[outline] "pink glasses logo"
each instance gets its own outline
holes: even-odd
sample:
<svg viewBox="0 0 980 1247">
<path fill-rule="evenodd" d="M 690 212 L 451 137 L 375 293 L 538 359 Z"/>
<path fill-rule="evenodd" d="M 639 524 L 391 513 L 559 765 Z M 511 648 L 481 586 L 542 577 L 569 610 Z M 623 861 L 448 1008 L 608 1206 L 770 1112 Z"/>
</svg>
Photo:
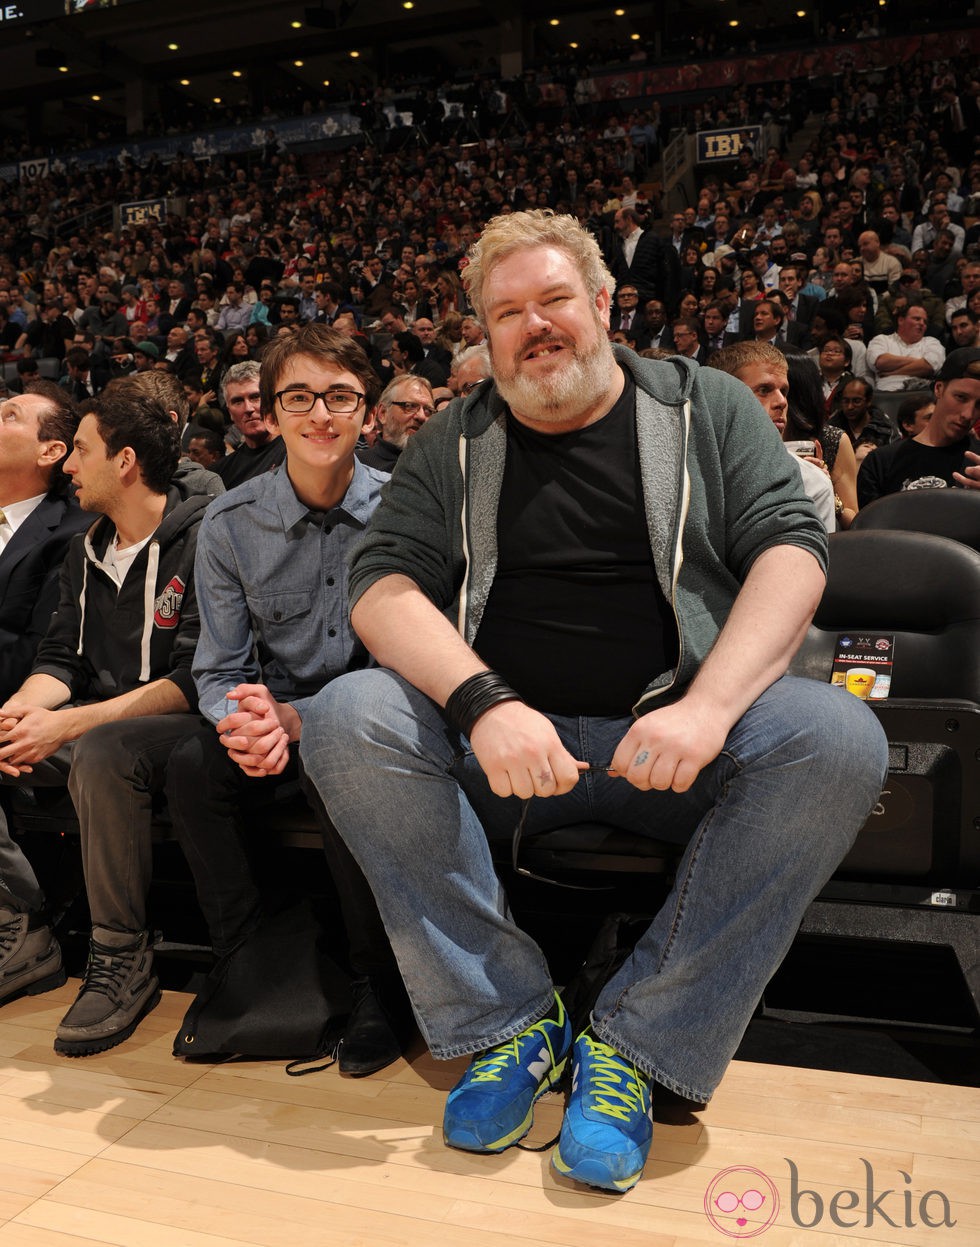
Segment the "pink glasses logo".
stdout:
<svg viewBox="0 0 980 1247">
<path fill-rule="evenodd" d="M 776 1186 L 766 1174 L 750 1166 L 732 1166 L 719 1172 L 708 1186 L 704 1198 L 705 1213 L 715 1229 L 728 1236 L 740 1240 L 752 1238 L 766 1231 L 775 1221 L 779 1211 L 779 1196 Z"/>
</svg>

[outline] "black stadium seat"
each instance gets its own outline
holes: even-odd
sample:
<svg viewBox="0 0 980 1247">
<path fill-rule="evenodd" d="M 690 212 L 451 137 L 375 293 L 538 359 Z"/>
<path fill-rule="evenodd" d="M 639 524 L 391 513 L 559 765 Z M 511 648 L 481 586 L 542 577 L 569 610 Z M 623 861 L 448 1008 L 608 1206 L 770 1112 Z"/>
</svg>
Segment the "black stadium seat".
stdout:
<svg viewBox="0 0 980 1247">
<path fill-rule="evenodd" d="M 849 531 L 896 530 L 925 533 L 948 537 L 980 551 L 980 492 L 963 489 L 919 489 L 899 492 L 881 497 L 860 510 Z"/>
</svg>

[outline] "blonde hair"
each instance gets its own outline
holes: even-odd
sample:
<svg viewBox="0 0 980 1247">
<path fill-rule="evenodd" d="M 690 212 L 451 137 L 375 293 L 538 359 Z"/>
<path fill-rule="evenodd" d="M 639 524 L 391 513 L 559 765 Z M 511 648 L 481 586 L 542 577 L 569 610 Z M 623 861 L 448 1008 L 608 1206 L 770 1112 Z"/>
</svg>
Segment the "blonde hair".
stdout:
<svg viewBox="0 0 980 1247">
<path fill-rule="evenodd" d="M 720 349 L 712 354 L 706 366 L 717 369 L 737 377 L 741 371 L 747 367 L 760 364 L 767 365 L 782 373 L 786 373 L 788 368 L 786 356 L 770 343 L 748 340 L 735 343 Z"/>
<path fill-rule="evenodd" d="M 478 320 L 485 325 L 483 290 L 487 279 L 494 266 L 515 252 L 531 247 L 552 246 L 566 253 L 580 271 L 590 300 L 594 300 L 601 290 L 606 289 L 612 295 L 615 288 L 615 281 L 604 262 L 597 241 L 571 215 L 558 215 L 546 208 L 501 215 L 492 219 L 477 242 L 469 249 L 467 266 L 463 271 L 464 286 Z"/>
</svg>

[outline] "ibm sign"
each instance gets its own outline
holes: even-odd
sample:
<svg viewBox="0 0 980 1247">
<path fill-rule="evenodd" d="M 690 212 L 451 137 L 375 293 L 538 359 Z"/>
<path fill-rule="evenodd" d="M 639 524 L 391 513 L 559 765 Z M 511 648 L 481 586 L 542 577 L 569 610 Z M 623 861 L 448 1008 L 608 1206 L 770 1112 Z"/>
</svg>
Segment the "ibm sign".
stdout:
<svg viewBox="0 0 980 1247">
<path fill-rule="evenodd" d="M 167 202 L 163 199 L 151 200 L 127 203 L 118 206 L 118 228 L 133 228 L 143 226 L 151 223 L 161 223 L 167 218 Z"/>
<path fill-rule="evenodd" d="M 735 160 L 746 141 L 750 143 L 757 154 L 760 150 L 762 141 L 762 126 L 750 126 L 697 132 L 697 154 L 696 163 L 705 164 Z"/>
</svg>

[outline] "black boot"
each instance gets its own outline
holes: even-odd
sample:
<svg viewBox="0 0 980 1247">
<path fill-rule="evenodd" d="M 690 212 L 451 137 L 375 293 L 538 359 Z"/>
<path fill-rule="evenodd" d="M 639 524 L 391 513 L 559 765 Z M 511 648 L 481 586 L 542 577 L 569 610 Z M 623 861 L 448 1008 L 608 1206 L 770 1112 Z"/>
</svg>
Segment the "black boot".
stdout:
<svg viewBox="0 0 980 1247">
<path fill-rule="evenodd" d="M 354 1006 L 347 1023 L 339 1049 L 338 1062 L 340 1073 L 355 1077 L 362 1077 L 379 1071 L 397 1060 L 402 1054 L 405 1027 L 399 1027 L 389 1000 L 389 993 L 383 993 L 375 982 L 366 977 L 353 980 L 352 987 Z"/>
</svg>

